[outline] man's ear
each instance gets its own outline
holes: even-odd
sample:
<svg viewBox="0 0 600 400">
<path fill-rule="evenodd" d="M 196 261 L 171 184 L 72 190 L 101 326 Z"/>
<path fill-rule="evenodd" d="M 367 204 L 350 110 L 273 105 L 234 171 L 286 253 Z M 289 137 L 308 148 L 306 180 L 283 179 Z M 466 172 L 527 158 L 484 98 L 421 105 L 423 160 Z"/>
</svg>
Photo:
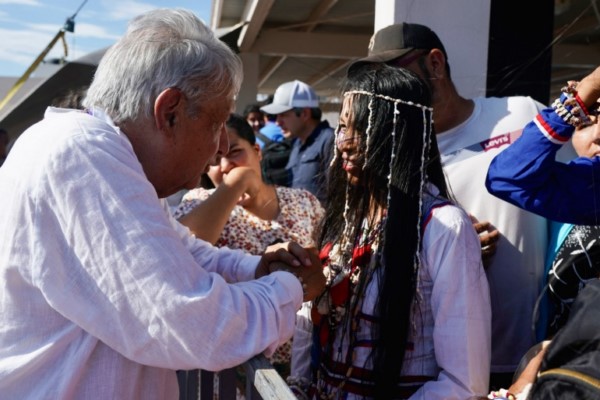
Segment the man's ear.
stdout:
<svg viewBox="0 0 600 400">
<path fill-rule="evenodd" d="M 160 93 L 154 103 L 154 118 L 156 127 L 160 130 L 166 129 L 168 130 L 174 127 L 183 105 L 183 94 L 179 89 L 173 88 L 167 88 Z"/>
<path fill-rule="evenodd" d="M 442 51 L 438 49 L 432 49 L 429 54 L 429 60 L 431 67 L 431 73 L 433 78 L 439 79 L 446 75 L 446 59 Z"/>
</svg>

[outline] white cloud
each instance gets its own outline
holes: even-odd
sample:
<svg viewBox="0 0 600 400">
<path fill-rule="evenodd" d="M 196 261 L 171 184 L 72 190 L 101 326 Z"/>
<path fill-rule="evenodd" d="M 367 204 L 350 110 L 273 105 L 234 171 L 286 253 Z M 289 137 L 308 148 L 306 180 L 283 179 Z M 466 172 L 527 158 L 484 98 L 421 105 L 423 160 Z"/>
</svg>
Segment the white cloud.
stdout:
<svg viewBox="0 0 600 400">
<path fill-rule="evenodd" d="M 43 32 L 37 32 L 26 30 L 9 30 L 0 28 L 0 37 L 4 38 L 0 42 L 0 60 L 6 60 L 25 65 L 30 65 L 44 49 L 44 48 L 50 41 L 52 37 Z M 54 46 L 60 50 L 59 46 Z"/>
<path fill-rule="evenodd" d="M 0 0 L 0 4 L 13 4 L 29 6 L 42 6 L 41 2 L 37 0 Z"/>
<path fill-rule="evenodd" d="M 35 60 L 61 28 L 65 18 L 73 13 L 71 0 L 0 0 L 0 5 L 12 4 L 8 7 L 0 6 L 0 75 L 11 75 L 21 74 Z M 127 22 L 140 14 L 159 7 L 170 7 L 176 4 L 193 8 L 190 4 L 210 5 L 210 0 L 192 0 L 169 2 L 154 0 L 95 0 L 87 3 L 80 11 L 75 21 L 75 32 L 64 35 L 68 46 L 68 58 L 73 60 L 90 52 L 113 44 L 125 31 Z M 58 58 L 64 55 L 63 45 L 59 41 L 44 58 Z M 29 6 L 37 6 L 35 10 Z M 30 13 L 39 10 L 43 12 Z M 81 4 L 80 0 L 76 4 Z"/>
<path fill-rule="evenodd" d="M 107 11 L 107 15 L 110 19 L 117 20 L 129 20 L 143 13 L 158 8 L 155 5 L 148 3 L 141 2 L 133 0 L 124 0 L 116 2 L 113 0 L 105 1 L 103 3 Z"/>
<path fill-rule="evenodd" d="M 0 64 L 9 63 L 18 64 L 22 66 L 20 73 L 24 72 L 36 59 L 51 41 L 54 36 L 42 31 L 22 30 L 10 30 L 0 28 L 0 35 L 3 39 L 0 43 Z M 73 46 L 73 36 L 67 36 L 68 48 L 68 59 L 74 60 L 90 52 L 111 44 L 106 39 L 114 39 L 114 37 L 104 32 L 97 33 L 104 35 L 102 41 L 95 40 L 93 44 L 85 40 L 78 41 L 76 38 Z M 61 58 L 65 56 L 63 46 L 59 40 L 52 48 L 44 58 L 46 59 Z M 88 24 L 89 28 L 94 26 Z"/>
<path fill-rule="evenodd" d="M 68 38 L 74 35 L 77 38 L 92 38 L 114 40 L 116 40 L 121 36 L 114 33 L 108 32 L 106 28 L 101 26 L 87 23 L 77 22 L 75 24 L 75 29 L 74 33 L 67 32 L 66 37 Z M 61 27 L 53 24 L 27 24 L 26 26 L 31 29 L 36 31 L 52 33 L 57 33 Z"/>
<path fill-rule="evenodd" d="M 120 38 L 120 35 L 107 31 L 104 27 L 92 24 L 82 23 L 75 23 L 75 35 L 79 37 L 88 37 L 102 39 L 116 40 Z"/>
<path fill-rule="evenodd" d="M 45 32 L 46 33 L 57 33 L 61 27 L 60 25 L 52 24 L 38 24 L 28 23 L 30 24 L 25 24 L 25 27 L 34 31 L 36 31 L 39 33 Z"/>
</svg>

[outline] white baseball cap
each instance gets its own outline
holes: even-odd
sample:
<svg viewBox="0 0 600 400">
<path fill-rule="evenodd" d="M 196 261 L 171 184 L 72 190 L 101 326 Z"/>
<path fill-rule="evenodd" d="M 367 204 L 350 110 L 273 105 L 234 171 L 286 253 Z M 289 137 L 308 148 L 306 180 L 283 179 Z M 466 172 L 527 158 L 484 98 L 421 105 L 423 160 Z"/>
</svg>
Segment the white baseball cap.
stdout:
<svg viewBox="0 0 600 400">
<path fill-rule="evenodd" d="M 297 107 L 300 108 L 319 108 L 319 100 L 314 90 L 307 84 L 298 80 L 294 80 L 282 84 L 276 89 L 272 103 L 268 105 L 261 107 L 261 110 L 269 114 L 275 115 L 280 114 Z"/>
</svg>

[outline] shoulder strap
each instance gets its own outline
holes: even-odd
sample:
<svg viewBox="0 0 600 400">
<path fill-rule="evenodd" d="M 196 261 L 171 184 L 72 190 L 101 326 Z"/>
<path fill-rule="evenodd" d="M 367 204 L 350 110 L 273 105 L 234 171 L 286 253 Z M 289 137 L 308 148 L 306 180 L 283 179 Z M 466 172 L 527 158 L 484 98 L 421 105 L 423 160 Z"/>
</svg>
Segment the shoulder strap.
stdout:
<svg viewBox="0 0 600 400">
<path fill-rule="evenodd" d="M 437 208 L 439 208 L 453 203 L 449 202 L 451 201 L 441 200 L 443 201 L 434 202 L 433 204 L 429 205 L 429 208 L 426 208 L 426 213 L 425 211 L 422 215 L 421 224 L 421 230 L 422 234 L 424 232 L 426 227 L 430 220 L 431 220 L 433 211 Z"/>
<path fill-rule="evenodd" d="M 600 389 L 600 380 L 586 374 L 577 371 L 571 370 L 564 368 L 555 368 L 540 373 L 537 379 L 544 378 L 548 379 L 566 377 L 572 380 L 584 383 L 598 390 Z"/>
<path fill-rule="evenodd" d="M 261 139 L 264 143 L 264 145 L 268 145 L 269 144 L 273 141 L 265 135 L 259 131 L 255 133 L 255 137 L 256 136 Z"/>
</svg>

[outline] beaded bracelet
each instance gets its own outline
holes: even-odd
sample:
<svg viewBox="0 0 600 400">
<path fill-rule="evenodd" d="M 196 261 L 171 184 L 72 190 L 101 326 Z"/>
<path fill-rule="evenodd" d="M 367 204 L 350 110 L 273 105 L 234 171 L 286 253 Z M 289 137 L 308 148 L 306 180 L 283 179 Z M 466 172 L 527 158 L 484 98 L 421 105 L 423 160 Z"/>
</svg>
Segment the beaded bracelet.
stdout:
<svg viewBox="0 0 600 400">
<path fill-rule="evenodd" d="M 590 117 L 590 112 L 578 95 L 576 89 L 579 82 L 575 81 L 568 81 L 565 87 L 561 88 L 561 92 L 563 93 L 552 105 L 558 115 L 567 123 L 577 128 L 591 125 L 593 123 Z"/>
<path fill-rule="evenodd" d="M 488 399 L 497 400 L 516 400 L 516 396 L 505 389 L 501 389 L 497 391 L 491 391 L 489 395 L 487 397 Z"/>
<path fill-rule="evenodd" d="M 552 108 L 554 108 L 555 112 L 564 122 L 573 126 L 578 127 L 583 125 L 583 120 L 576 116 L 571 113 L 569 109 L 566 108 L 565 103 L 561 102 L 561 98 L 557 98 L 552 104 Z"/>
</svg>

